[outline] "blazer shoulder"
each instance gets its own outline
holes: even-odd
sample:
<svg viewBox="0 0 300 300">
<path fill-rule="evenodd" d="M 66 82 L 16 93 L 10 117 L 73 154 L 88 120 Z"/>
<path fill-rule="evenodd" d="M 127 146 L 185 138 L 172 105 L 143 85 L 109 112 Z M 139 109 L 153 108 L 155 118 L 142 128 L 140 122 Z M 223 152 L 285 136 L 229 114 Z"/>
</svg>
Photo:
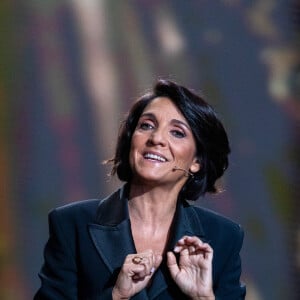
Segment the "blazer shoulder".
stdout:
<svg viewBox="0 0 300 300">
<path fill-rule="evenodd" d="M 196 206 L 194 206 L 194 208 L 197 213 L 199 218 L 200 218 L 201 222 L 205 229 L 206 231 L 210 228 L 218 229 L 223 231 L 231 232 L 243 236 L 243 229 L 241 225 L 230 218 L 210 209 Z"/>
<path fill-rule="evenodd" d="M 84 200 L 72 202 L 68 204 L 52 209 L 49 213 L 49 218 L 56 216 L 59 218 L 66 220 L 76 219 L 79 218 L 83 221 L 93 221 L 96 215 L 97 209 L 101 200 L 99 199 L 87 199 L 89 200 Z"/>
</svg>

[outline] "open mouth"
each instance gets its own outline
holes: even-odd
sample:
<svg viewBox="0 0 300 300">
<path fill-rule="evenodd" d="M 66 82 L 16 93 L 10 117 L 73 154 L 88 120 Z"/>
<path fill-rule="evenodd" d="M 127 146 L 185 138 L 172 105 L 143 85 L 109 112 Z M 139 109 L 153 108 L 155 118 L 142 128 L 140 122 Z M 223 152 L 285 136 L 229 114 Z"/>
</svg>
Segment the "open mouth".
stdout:
<svg viewBox="0 0 300 300">
<path fill-rule="evenodd" d="M 164 157 L 156 154 L 150 153 L 145 153 L 144 156 L 145 159 L 156 161 L 163 162 L 167 162 L 167 159 Z"/>
</svg>

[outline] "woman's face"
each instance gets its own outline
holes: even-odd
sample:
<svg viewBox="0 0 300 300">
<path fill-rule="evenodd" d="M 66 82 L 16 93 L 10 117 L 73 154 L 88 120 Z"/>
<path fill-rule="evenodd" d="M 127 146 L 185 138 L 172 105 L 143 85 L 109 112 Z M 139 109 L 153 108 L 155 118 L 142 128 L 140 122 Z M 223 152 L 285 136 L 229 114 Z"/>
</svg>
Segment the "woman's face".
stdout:
<svg viewBox="0 0 300 300">
<path fill-rule="evenodd" d="M 194 173 L 198 171 L 200 166 L 196 158 L 196 144 L 190 127 L 187 121 L 178 109 L 169 98 L 163 97 L 158 97 L 148 104 L 142 113 L 132 137 L 131 146 L 129 157 L 130 165 L 133 172 L 133 182 L 143 182 L 147 184 L 154 184 L 158 185 L 167 184 L 180 184 L 182 187 L 187 179 L 187 173 L 176 168 L 181 168 L 190 172 Z"/>
</svg>

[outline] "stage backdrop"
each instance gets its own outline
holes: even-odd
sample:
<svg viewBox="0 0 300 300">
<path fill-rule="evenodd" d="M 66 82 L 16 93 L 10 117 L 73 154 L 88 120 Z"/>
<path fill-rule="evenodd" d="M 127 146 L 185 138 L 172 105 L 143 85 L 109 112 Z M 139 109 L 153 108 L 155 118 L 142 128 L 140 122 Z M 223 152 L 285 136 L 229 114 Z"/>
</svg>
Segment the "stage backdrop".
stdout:
<svg viewBox="0 0 300 300">
<path fill-rule="evenodd" d="M 119 124 L 130 105 L 160 77 L 172 79 L 203 93 L 218 112 L 229 134 L 232 150 L 229 169 L 222 181 L 225 190 L 222 194 L 197 200 L 197 205 L 210 207 L 242 224 L 246 234 L 242 253 L 243 265 L 243 281 L 247 283 L 249 300 L 263 300 L 299 299 L 300 234 L 299 225 L 299 206 L 300 119 L 299 96 L 300 92 L 299 31 L 299 8 L 296 1 L 274 0 L 241 1 L 237 0 L 209 1 L 201 0 L 179 1 L 136 0 L 124 1 L 94 0 L 85 1 L 77 0 L 2 0 L 0 6 L 0 146 L 1 209 L 0 214 L 0 299 L 30 300 L 39 285 L 38 272 L 43 261 L 42 252 L 48 235 L 47 214 L 51 208 L 82 199 L 103 197 L 121 184 L 116 179 L 109 181 L 106 175 L 109 170 L 101 162 L 112 156 Z"/>
</svg>

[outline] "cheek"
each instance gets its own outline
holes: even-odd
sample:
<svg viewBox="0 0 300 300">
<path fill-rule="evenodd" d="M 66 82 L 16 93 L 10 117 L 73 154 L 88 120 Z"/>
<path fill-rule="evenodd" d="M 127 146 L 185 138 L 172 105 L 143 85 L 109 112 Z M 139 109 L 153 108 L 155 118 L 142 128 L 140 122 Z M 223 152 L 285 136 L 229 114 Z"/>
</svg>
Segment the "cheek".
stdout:
<svg viewBox="0 0 300 300">
<path fill-rule="evenodd" d="M 138 152 L 139 146 L 139 139 L 137 135 L 137 134 L 134 133 L 132 137 L 130 149 L 129 154 L 129 162 L 132 167 L 133 162 L 134 164 L 134 160 L 137 150 Z"/>
<path fill-rule="evenodd" d="M 133 134 L 131 141 L 130 150 L 130 154 L 134 154 L 133 153 L 138 147 L 138 139 L 136 134 Z"/>
<path fill-rule="evenodd" d="M 178 157 L 180 157 L 185 160 L 190 160 L 194 158 L 195 156 L 196 151 L 194 147 L 192 147 L 189 145 L 181 145 L 176 148 L 176 151 L 178 155 Z"/>
<path fill-rule="evenodd" d="M 144 147 L 145 144 L 148 138 L 147 135 L 137 131 L 135 131 L 132 136 L 131 143 L 131 151 L 137 151 L 143 147 Z"/>
<path fill-rule="evenodd" d="M 132 167 L 132 164 L 134 160 L 134 148 L 135 150 L 133 143 L 131 143 L 131 145 L 129 153 L 129 162 Z"/>
</svg>

